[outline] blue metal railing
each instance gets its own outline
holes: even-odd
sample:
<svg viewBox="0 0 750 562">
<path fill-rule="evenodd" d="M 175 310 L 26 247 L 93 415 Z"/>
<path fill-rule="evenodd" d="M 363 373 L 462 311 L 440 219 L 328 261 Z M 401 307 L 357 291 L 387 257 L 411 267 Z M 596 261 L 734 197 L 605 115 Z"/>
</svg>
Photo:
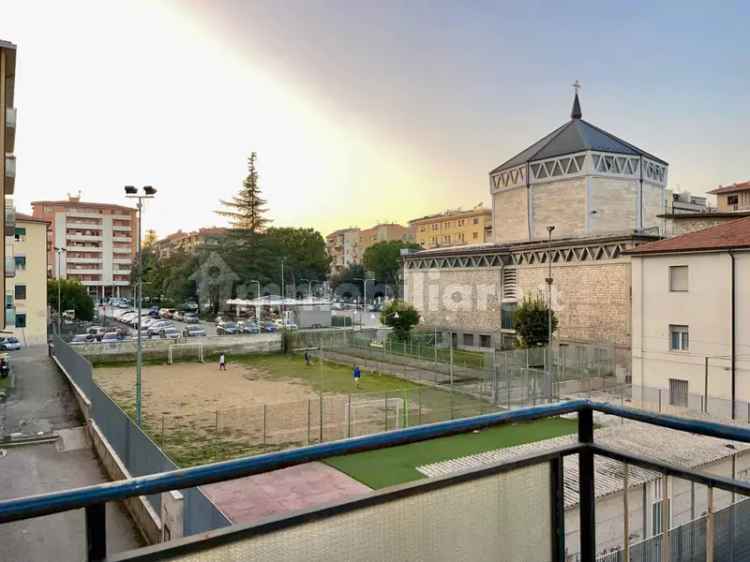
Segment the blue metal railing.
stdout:
<svg viewBox="0 0 750 562">
<path fill-rule="evenodd" d="M 287 451 L 228 461 L 83 488 L 0 502 L 0 524 L 81 508 L 86 510 L 90 560 L 101 560 L 106 554 L 106 544 L 103 507 L 106 503 L 132 497 L 188 488 L 252 475 L 340 455 L 379 449 L 454 435 L 501 424 L 525 421 L 578 412 L 579 426 L 579 443 L 575 446 L 529 456 L 523 462 L 530 464 L 549 461 L 552 455 L 558 460 L 565 454 L 579 454 L 579 480 L 581 536 L 581 561 L 589 562 L 595 561 L 594 473 L 593 456 L 599 455 L 659 471 L 705 485 L 750 496 L 750 483 L 706 474 L 604 447 L 593 442 L 593 411 L 600 412 L 675 430 L 750 443 L 750 429 L 704 421 L 684 419 L 583 400 L 552 404 L 438 423 L 306 447 Z M 553 560 L 564 560 L 564 540 L 556 539 Z M 182 540 L 195 544 L 210 539 L 210 533 L 204 537 Z M 235 532 L 229 529 L 216 532 L 225 534 Z"/>
</svg>

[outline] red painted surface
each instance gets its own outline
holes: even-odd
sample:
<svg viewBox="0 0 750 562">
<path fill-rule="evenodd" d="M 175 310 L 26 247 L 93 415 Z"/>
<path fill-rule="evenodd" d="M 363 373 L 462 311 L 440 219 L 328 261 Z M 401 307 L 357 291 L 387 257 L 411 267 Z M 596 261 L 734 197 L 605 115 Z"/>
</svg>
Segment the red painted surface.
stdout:
<svg viewBox="0 0 750 562">
<path fill-rule="evenodd" d="M 201 487 L 204 492 L 234 523 L 256 523 L 268 518 L 283 516 L 296 511 L 310 509 L 332 503 L 337 503 L 353 498 L 368 494 L 371 489 L 333 468 L 321 463 L 314 462 L 267 473 L 209 485 Z"/>
</svg>

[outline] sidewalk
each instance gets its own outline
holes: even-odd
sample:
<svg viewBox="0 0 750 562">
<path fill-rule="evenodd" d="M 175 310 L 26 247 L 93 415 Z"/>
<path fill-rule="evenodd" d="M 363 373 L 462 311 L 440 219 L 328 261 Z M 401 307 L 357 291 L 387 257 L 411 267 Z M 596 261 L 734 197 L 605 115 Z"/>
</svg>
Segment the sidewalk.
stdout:
<svg viewBox="0 0 750 562">
<path fill-rule="evenodd" d="M 9 447 L 3 450 L 0 459 L 0 500 L 8 499 L 102 483 L 109 481 L 86 437 L 76 404 L 66 383 L 48 358 L 46 345 L 12 352 L 11 359 L 16 378 L 16 387 L 6 403 L 0 405 L 3 435 L 16 433 L 31 435 L 54 432 L 59 436 L 58 442 Z M 84 515 L 82 510 L 68 512 L 0 526 L 0 561 L 15 561 L 84 560 L 86 545 Z M 120 505 L 109 503 L 107 507 L 108 552 L 113 553 L 142 546 L 142 541 L 126 512 Z"/>
</svg>

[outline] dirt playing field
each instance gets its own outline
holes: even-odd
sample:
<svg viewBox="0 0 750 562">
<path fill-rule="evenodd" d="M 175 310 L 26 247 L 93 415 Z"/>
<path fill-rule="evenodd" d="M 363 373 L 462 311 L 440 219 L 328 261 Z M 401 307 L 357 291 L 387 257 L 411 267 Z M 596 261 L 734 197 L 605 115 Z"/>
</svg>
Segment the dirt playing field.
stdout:
<svg viewBox="0 0 750 562">
<path fill-rule="evenodd" d="M 302 381 L 294 379 L 284 380 L 269 378 L 266 370 L 248 365 L 230 362 L 226 371 L 219 371 L 215 364 L 180 363 L 171 365 L 148 365 L 143 367 L 142 375 L 143 397 L 143 411 L 147 421 L 160 422 L 161 416 L 173 416 L 178 415 L 187 417 L 211 412 L 306 400 L 318 397 L 311 386 Z M 97 383 L 114 399 L 122 405 L 134 401 L 135 367 L 121 367 L 97 368 L 95 375 Z"/>
</svg>

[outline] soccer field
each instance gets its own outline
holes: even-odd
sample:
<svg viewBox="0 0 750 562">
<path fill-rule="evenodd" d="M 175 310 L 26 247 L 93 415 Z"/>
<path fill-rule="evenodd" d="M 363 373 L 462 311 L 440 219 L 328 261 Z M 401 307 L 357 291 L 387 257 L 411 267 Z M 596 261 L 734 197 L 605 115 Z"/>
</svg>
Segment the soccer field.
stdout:
<svg viewBox="0 0 750 562">
<path fill-rule="evenodd" d="M 168 365 L 150 362 L 143 368 L 143 428 L 179 466 L 188 466 L 403 427 L 481 414 L 494 409 L 488 404 L 473 397 L 440 388 L 427 387 L 393 376 L 365 371 L 358 386 L 353 382 L 351 367 L 325 361 L 307 366 L 300 355 L 269 354 L 246 356 L 228 356 L 228 369 L 220 372 L 217 364 L 192 361 Z M 131 364 L 100 365 L 94 371 L 95 381 L 133 418 L 135 409 L 135 369 Z"/>
<path fill-rule="evenodd" d="M 424 478 L 415 468 L 419 466 L 466 456 L 483 452 L 515 446 L 574 433 L 577 429 L 577 420 L 558 418 L 550 418 L 544 420 L 491 427 L 478 432 L 442 438 L 416 443 L 328 459 L 325 462 L 373 489 L 378 489 Z"/>
</svg>

